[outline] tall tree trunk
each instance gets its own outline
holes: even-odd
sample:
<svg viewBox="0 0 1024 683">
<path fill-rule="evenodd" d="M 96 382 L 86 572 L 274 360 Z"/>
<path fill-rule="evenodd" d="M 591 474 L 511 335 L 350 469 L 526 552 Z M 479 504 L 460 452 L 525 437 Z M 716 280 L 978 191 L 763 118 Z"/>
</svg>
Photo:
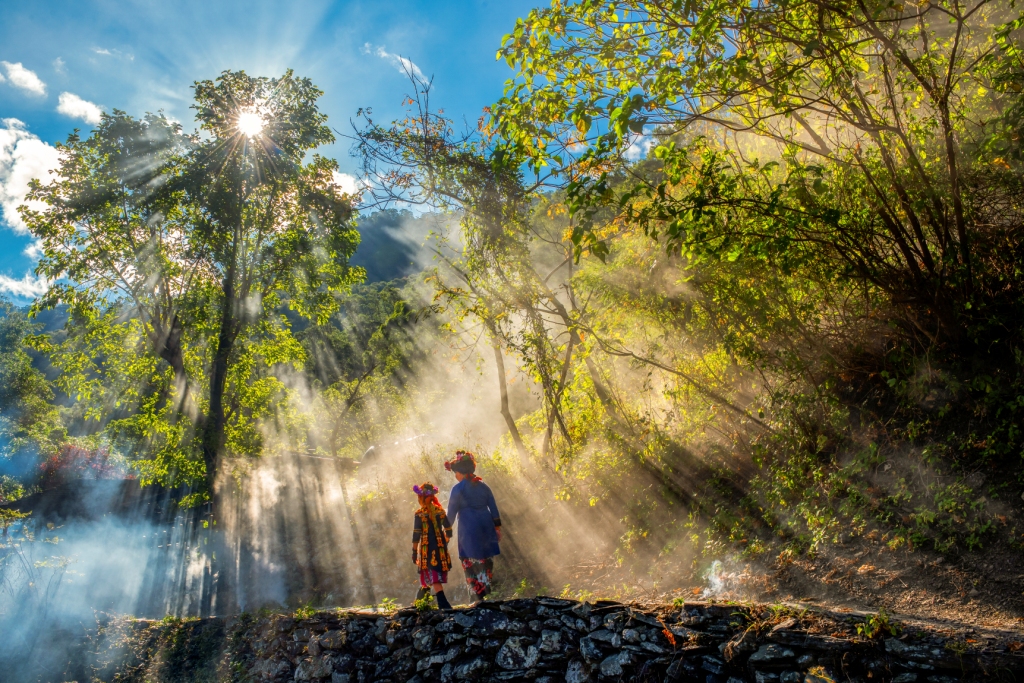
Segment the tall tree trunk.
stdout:
<svg viewBox="0 0 1024 683">
<path fill-rule="evenodd" d="M 224 398 L 229 362 L 237 332 L 237 316 L 235 291 L 235 270 L 233 264 L 228 270 L 223 283 L 224 293 L 217 347 L 215 351 L 212 365 L 208 412 L 203 428 L 202 453 L 205 465 L 208 490 L 212 493 L 219 458 L 224 445 L 226 420 L 225 419 Z"/>
<path fill-rule="evenodd" d="M 505 420 L 524 467 L 529 463 L 529 456 L 514 419 L 510 412 L 505 369 L 501 348 L 496 338 L 491 337 L 498 377 L 500 397 L 500 411 Z"/>
</svg>

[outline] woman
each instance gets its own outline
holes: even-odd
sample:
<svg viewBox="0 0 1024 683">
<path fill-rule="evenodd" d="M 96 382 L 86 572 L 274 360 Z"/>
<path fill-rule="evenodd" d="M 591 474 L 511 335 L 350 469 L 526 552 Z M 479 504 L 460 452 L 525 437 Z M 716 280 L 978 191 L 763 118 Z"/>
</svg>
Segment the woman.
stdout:
<svg viewBox="0 0 1024 683">
<path fill-rule="evenodd" d="M 501 521 L 492 491 L 475 473 L 476 466 L 475 457 L 471 452 L 459 450 L 454 459 L 445 463 L 445 468 L 454 473 L 458 482 L 451 491 L 447 518 L 453 523 L 458 522 L 458 546 L 459 558 L 466 574 L 466 580 L 479 603 L 490 592 L 493 572 L 493 557 L 500 554 L 499 543 L 501 539 Z"/>
<path fill-rule="evenodd" d="M 419 567 L 420 590 L 417 596 L 417 600 L 425 598 L 432 586 L 439 609 L 452 609 L 443 589 L 451 563 L 447 547 L 451 534 L 451 526 L 436 496 L 439 490 L 430 483 L 426 482 L 422 485 L 412 487 L 418 498 L 420 506 L 415 515 L 412 542 L 412 561 Z"/>
</svg>

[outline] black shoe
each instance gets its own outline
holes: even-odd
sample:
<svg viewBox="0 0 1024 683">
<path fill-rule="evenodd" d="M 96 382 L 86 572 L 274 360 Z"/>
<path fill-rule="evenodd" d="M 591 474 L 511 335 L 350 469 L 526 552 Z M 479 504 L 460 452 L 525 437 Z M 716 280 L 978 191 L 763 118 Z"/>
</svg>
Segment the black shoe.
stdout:
<svg viewBox="0 0 1024 683">
<path fill-rule="evenodd" d="M 439 609 L 446 610 L 450 610 L 454 609 L 446 597 L 443 590 L 435 594 L 435 598 L 437 602 Z"/>
</svg>

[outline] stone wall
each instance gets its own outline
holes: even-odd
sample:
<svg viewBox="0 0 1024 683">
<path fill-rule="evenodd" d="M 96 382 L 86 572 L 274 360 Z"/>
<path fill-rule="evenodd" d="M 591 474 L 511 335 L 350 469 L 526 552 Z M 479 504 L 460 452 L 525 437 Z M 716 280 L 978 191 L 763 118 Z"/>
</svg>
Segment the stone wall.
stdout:
<svg viewBox="0 0 1024 683">
<path fill-rule="evenodd" d="M 592 604 L 549 598 L 489 602 L 472 609 L 418 612 L 407 608 L 389 616 L 349 611 L 320 612 L 303 619 L 280 615 L 244 615 L 227 620 L 207 619 L 184 622 L 134 622 L 122 643 L 122 661 L 106 674 L 95 672 L 98 680 L 139 681 L 233 680 L 266 683 L 336 683 L 458 681 L 533 681 L 537 683 L 627 681 L 700 681 L 704 683 L 820 683 L 832 681 L 943 683 L 958 680 L 1014 680 L 1024 669 L 1024 653 L 991 646 L 982 650 L 926 630 L 868 638 L 857 636 L 855 626 L 863 617 L 755 606 L 704 603 L 644 608 L 603 601 Z M 221 637 L 220 647 L 210 647 L 214 637 Z"/>
<path fill-rule="evenodd" d="M 348 618 L 325 616 L 295 624 L 290 620 L 277 620 L 252 631 L 255 678 L 267 681 L 319 681 L 329 679 L 334 683 L 373 681 L 487 680 L 583 683 L 590 680 L 698 680 L 714 683 L 731 679 L 786 683 L 857 679 L 942 682 L 985 675 L 1013 662 L 984 661 L 934 637 L 870 639 L 850 637 L 848 625 L 816 615 L 802 619 L 792 617 L 773 624 L 770 609 L 763 616 L 746 607 L 708 604 L 686 604 L 680 609 L 644 610 L 613 603 L 589 604 L 546 598 L 515 600 L 452 613 L 402 614 L 386 619 L 354 614 Z"/>
</svg>

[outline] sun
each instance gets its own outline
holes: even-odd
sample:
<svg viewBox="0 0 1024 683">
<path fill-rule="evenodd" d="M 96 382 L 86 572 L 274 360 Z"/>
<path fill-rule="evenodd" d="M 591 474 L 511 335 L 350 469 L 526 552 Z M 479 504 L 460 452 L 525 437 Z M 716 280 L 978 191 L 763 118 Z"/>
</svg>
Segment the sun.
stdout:
<svg viewBox="0 0 1024 683">
<path fill-rule="evenodd" d="M 239 132 L 250 138 L 254 137 L 260 134 L 264 127 L 265 123 L 261 116 L 255 111 L 250 109 L 241 111 L 237 117 L 236 126 Z"/>
</svg>

